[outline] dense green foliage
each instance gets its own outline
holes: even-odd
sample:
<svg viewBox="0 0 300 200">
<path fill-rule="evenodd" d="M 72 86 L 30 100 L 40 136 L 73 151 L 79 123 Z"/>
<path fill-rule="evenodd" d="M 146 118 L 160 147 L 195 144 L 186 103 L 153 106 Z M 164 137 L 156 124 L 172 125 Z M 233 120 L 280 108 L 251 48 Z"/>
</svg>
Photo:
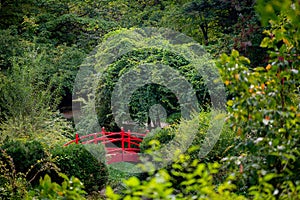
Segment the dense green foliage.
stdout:
<svg viewBox="0 0 300 200">
<path fill-rule="evenodd" d="M 92 191 L 98 194 L 95 198 L 118 199 L 285 199 L 300 199 L 299 131 L 300 127 L 300 46 L 300 3 L 296 0 L 164 0 L 103 0 L 62 0 L 5 0 L 0 2 L 0 184 L 0 199 L 90 199 Z M 71 145 L 64 148 L 63 144 L 73 136 L 76 130 L 58 111 L 70 104 L 75 77 L 82 61 L 99 43 L 132 27 L 150 27 L 170 28 L 183 33 L 203 45 L 215 60 L 228 94 L 226 121 L 216 145 L 211 145 L 205 137 L 211 124 L 216 119 L 209 119 L 213 112 L 208 105 L 210 100 L 202 79 L 191 65 L 189 60 L 168 49 L 158 48 L 139 48 L 126 53 L 112 61 L 97 84 L 96 107 L 99 124 L 111 130 L 118 130 L 111 112 L 111 95 L 116 82 L 130 70 L 136 70 L 138 65 L 148 63 L 168 65 L 187 78 L 194 88 L 198 101 L 206 109 L 191 120 L 181 119 L 177 99 L 169 89 L 158 84 L 148 84 L 136 90 L 129 102 L 131 117 L 142 125 L 149 121 L 149 111 L 159 104 L 166 110 L 164 120 L 170 125 L 160 130 L 154 130 L 143 140 L 142 151 L 153 156 L 155 162 L 145 162 L 141 167 L 150 173 L 142 176 L 123 173 L 106 166 L 103 145 Z M 191 148 L 182 153 L 176 146 L 164 149 L 160 155 L 156 152 L 178 136 L 177 142 L 184 146 L 192 131 L 197 132 Z M 89 132 L 90 109 L 83 107 L 88 110 L 82 126 Z M 153 171 L 153 164 L 166 162 L 171 157 L 175 161 Z M 198 158 L 203 146 L 210 150 L 206 156 Z M 99 191 L 108 183 L 106 196 L 99 195 Z M 131 43 L 120 40 L 118 45 Z M 130 164 L 126 163 L 123 168 L 130 168 Z M 123 113 L 118 113 L 117 118 L 122 118 Z"/>
<path fill-rule="evenodd" d="M 46 154 L 43 147 L 39 142 L 35 141 L 31 141 L 24 143 L 20 141 L 6 141 L 1 147 L 1 149 L 4 149 L 9 156 L 13 159 L 13 162 L 15 166 L 16 173 L 21 173 L 26 174 L 26 180 L 34 183 L 38 182 L 39 178 L 40 177 L 38 173 L 42 168 L 42 164 L 37 164 L 38 160 L 39 162 L 46 157 Z M 0 155 L 1 159 L 5 161 L 6 165 L 7 165 L 8 160 L 5 159 L 5 156 L 2 151 Z M 1 185 L 5 184 L 5 182 L 9 180 L 6 179 Z"/>
<path fill-rule="evenodd" d="M 47 170 L 59 170 L 53 162 L 52 156 L 45 156 L 47 152 L 42 147 L 40 143 L 35 141 L 23 143 L 18 141 L 7 141 L 0 149 L 1 153 L 0 168 L 0 195 L 1 199 L 22 199 L 26 198 L 32 186 L 36 185 L 38 182 L 38 178 Z"/>
<path fill-rule="evenodd" d="M 277 197 L 283 195 L 282 193 L 288 192 L 283 189 L 289 185 L 297 185 L 299 178 L 299 163 L 297 158 L 299 157 L 299 94 L 299 42 L 299 4 L 292 4 L 290 0 L 282 5 L 287 7 L 294 6 L 294 9 L 281 10 L 280 15 L 272 17 L 270 30 L 264 31 L 267 35 L 262 41 L 261 46 L 269 49 L 270 60 L 268 65 L 258 67 L 254 70 L 246 69 L 250 61 L 246 58 L 238 55 L 240 54 L 234 50 L 230 56 L 223 55 L 220 60 L 219 65 L 224 78 L 225 83 L 235 98 L 228 101 L 228 107 L 230 114 L 230 118 L 232 125 L 238 133 L 244 140 L 235 150 L 238 154 L 229 158 L 230 162 L 234 160 L 245 170 L 240 179 L 240 189 L 244 190 L 248 184 L 259 184 L 260 177 L 267 176 L 273 177 L 270 190 L 278 191 Z M 268 9 L 278 9 L 275 3 L 266 5 Z M 257 9 L 263 10 L 264 6 L 260 4 Z"/>
<path fill-rule="evenodd" d="M 210 199 L 216 200 L 221 199 L 227 200 L 228 199 L 238 199 L 242 200 L 246 198 L 233 192 L 236 187 L 231 181 L 236 179 L 233 175 L 229 175 L 224 183 L 217 185 L 215 185 L 213 177 L 218 173 L 219 164 L 217 163 L 205 165 L 197 160 L 189 161 L 190 160 L 189 156 L 180 155 L 177 162 L 172 165 L 172 171 L 167 171 L 163 169 L 158 171 L 153 177 L 145 181 L 140 181 L 137 177 L 132 177 L 124 181 L 126 188 L 122 194 L 115 194 L 111 187 L 107 187 L 106 194 L 109 199 L 117 200 L 120 199 L 141 199 L 145 198 L 154 199 Z"/>
<path fill-rule="evenodd" d="M 261 47 L 269 49 L 269 63 L 262 67 L 257 65 L 252 71 L 249 59 L 239 55 L 238 51 L 233 50 L 230 56 L 223 54 L 218 62 L 219 68 L 231 96 L 228 102 L 229 117 L 228 122 L 241 140 L 232 149 L 230 154 L 222 159 L 221 174 L 230 174 L 236 177 L 232 189 L 236 187 L 236 194 L 244 194 L 239 198 L 262 199 L 299 199 L 299 193 L 299 149 L 299 55 L 299 3 L 291 1 L 270 1 L 266 3 L 260 0 L 257 6 L 265 25 L 270 18 L 271 27 L 269 31 L 264 31 L 267 35 L 261 43 Z M 111 199 L 128 198 L 128 199 L 145 197 L 167 199 L 174 197 L 178 200 L 182 198 L 180 189 L 185 188 L 185 196 L 192 195 L 196 198 L 207 199 L 215 199 L 205 195 L 207 191 L 220 191 L 215 185 L 212 190 L 207 189 L 199 194 L 195 192 L 201 190 L 201 186 L 197 191 L 197 181 L 192 178 L 196 170 L 191 170 L 189 174 L 185 176 L 188 180 L 184 182 L 183 186 L 179 187 L 179 191 L 174 190 L 178 184 L 173 184 L 169 174 L 176 173 L 176 169 L 167 171 L 159 172 L 147 181 L 142 182 L 133 178 L 125 182 L 129 187 L 121 196 L 115 194 L 108 188 L 107 194 Z M 187 165 L 174 165 L 180 169 L 188 170 Z M 164 130 L 156 136 L 164 141 Z M 236 199 L 233 193 L 227 199 Z M 161 188 L 168 193 L 161 193 Z M 191 184 L 193 189 L 189 190 Z"/>
<path fill-rule="evenodd" d="M 117 125 L 114 123 L 110 103 L 111 105 L 111 94 L 116 83 L 121 76 L 130 70 L 134 70 L 134 68 L 142 64 L 156 62 L 169 66 L 175 69 L 188 80 L 192 84 L 199 102 L 204 108 L 208 105 L 210 101 L 207 89 L 206 88 L 203 79 L 197 75 L 196 70 L 191 66 L 187 60 L 182 57 L 175 54 L 175 53 L 159 49 L 141 49 L 143 50 L 132 51 L 127 54 L 123 55 L 110 66 L 108 68 L 105 72 L 102 79 L 99 81 L 96 95 L 96 108 L 99 124 L 110 129 L 116 129 Z M 166 110 L 167 117 L 172 114 L 180 112 L 180 110 L 177 98 L 168 88 L 155 84 L 148 84 L 135 91 L 130 100 L 129 110 L 133 120 L 135 120 L 141 124 L 147 122 L 149 117 L 148 113 L 151 107 L 156 104 L 162 105 Z M 117 117 L 122 118 L 122 114 L 120 112 L 120 116 L 114 116 Z"/>
<path fill-rule="evenodd" d="M 62 174 L 59 174 L 63 179 L 64 180 L 61 185 L 57 184 L 56 182 L 52 182 L 51 177 L 47 175 L 45 175 L 45 177 L 40 179 L 40 183 L 39 187 L 34 190 L 30 191 L 28 196 L 27 199 L 71 199 L 75 200 L 79 199 L 86 199 L 82 196 L 86 194 L 83 184 L 79 179 L 73 176 L 69 179 L 66 175 Z"/>
<path fill-rule="evenodd" d="M 14 162 L 17 171 L 25 173 L 33 165 L 39 160 L 43 158 L 45 154 L 43 147 L 39 142 L 35 141 L 31 141 L 24 143 L 20 141 L 6 141 L 0 148 L 5 149 L 6 153 L 13 158 Z"/>
<path fill-rule="evenodd" d="M 236 144 L 235 137 L 235 132 L 230 128 L 228 124 L 225 124 L 222 129 L 222 131 L 217 142 L 214 146 L 212 150 L 204 157 L 202 161 L 209 162 L 220 161 L 224 156 L 229 155 L 231 149 Z M 179 123 L 174 125 L 165 127 L 162 129 L 155 132 L 150 135 L 145 137 L 140 147 L 142 152 L 146 152 L 151 149 L 154 144 L 158 146 L 168 144 L 175 136 L 175 134 L 179 134 L 178 131 L 184 131 L 188 132 L 187 129 L 196 127 L 190 123 L 185 129 L 179 128 L 180 127 Z M 199 118 L 198 122 L 199 124 L 197 133 L 194 138 L 191 144 L 193 147 L 187 154 L 192 159 L 197 159 L 199 154 L 200 148 L 203 142 L 208 142 L 204 139 L 206 138 L 208 129 L 212 126 L 211 123 L 212 117 L 210 113 L 206 112 L 201 112 L 198 117 Z"/>
<path fill-rule="evenodd" d="M 60 168 L 62 172 L 69 176 L 74 176 L 80 179 L 83 183 L 87 191 L 91 192 L 92 191 L 96 191 L 105 185 L 108 176 L 107 172 L 107 168 L 104 163 L 94 157 L 83 145 L 77 145 L 73 144 L 75 145 L 70 145 L 64 148 L 60 146 L 51 151 L 54 157 L 58 157 L 55 163 Z M 103 147 L 98 145 L 88 147 L 95 150 L 91 152 L 97 152 L 98 159 L 99 158 L 104 157 L 105 153 Z M 55 176 L 56 172 L 52 176 L 53 181 L 59 182 L 60 178 L 59 176 Z M 97 147 L 101 149 L 97 151 Z"/>
</svg>

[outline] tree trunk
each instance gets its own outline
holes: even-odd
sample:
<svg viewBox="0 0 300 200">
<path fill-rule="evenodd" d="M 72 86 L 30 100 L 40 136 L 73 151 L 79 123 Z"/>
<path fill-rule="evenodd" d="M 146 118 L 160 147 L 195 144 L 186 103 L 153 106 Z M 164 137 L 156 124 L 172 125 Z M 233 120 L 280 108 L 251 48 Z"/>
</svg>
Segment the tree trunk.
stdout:
<svg viewBox="0 0 300 200">
<path fill-rule="evenodd" d="M 202 24 L 200 24 L 200 28 L 204 38 L 204 45 L 207 46 L 208 44 L 208 38 L 209 40 L 208 35 L 208 26 L 206 22 Z"/>
</svg>

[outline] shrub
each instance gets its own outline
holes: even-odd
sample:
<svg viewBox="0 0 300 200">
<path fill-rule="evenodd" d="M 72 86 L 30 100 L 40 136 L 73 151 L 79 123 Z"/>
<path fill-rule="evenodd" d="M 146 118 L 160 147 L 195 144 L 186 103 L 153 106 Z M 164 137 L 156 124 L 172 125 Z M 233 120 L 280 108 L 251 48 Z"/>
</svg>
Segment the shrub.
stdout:
<svg viewBox="0 0 300 200">
<path fill-rule="evenodd" d="M 140 145 L 140 149 L 142 153 L 145 153 L 147 150 L 152 148 L 151 142 L 152 140 L 156 140 L 160 143 L 158 144 L 166 144 L 174 138 L 175 134 L 175 127 L 173 126 L 167 126 L 161 129 L 156 129 L 148 133 L 145 137 Z"/>
<path fill-rule="evenodd" d="M 88 149 L 92 149 L 91 154 L 84 145 L 77 144 L 72 144 L 65 147 L 58 146 L 52 150 L 53 156 L 58 157 L 56 161 L 57 166 L 61 169 L 62 172 L 69 176 L 73 176 L 79 178 L 83 183 L 85 185 L 86 191 L 91 192 L 99 189 L 105 185 L 107 181 L 108 171 L 106 166 L 104 162 L 100 162 L 101 154 L 96 158 L 94 155 L 95 152 L 99 151 L 98 147 L 103 148 L 99 145 L 89 146 Z M 58 177 L 56 173 L 52 173 L 51 176 L 54 181 L 58 183 L 62 181 L 60 177 Z"/>
<path fill-rule="evenodd" d="M 217 185 L 214 182 L 213 176 L 217 173 L 220 166 L 218 163 L 210 164 L 199 163 L 198 160 L 189 161 L 189 156 L 181 154 L 177 163 L 172 164 L 172 170 L 168 171 L 164 169 L 160 170 L 147 180 L 141 181 L 136 177 L 132 177 L 124 181 L 125 187 L 121 194 L 116 194 L 109 185 L 106 190 L 107 199 L 111 199 L 115 200 L 122 199 L 211 199 L 215 200 L 224 199 L 224 200 L 231 199 L 238 199 L 242 200 L 246 199 L 244 196 L 234 193 L 236 186 L 230 182 L 236 178 L 232 176 L 228 176 L 225 181 Z M 179 187 L 175 189 L 176 184 Z"/>
<path fill-rule="evenodd" d="M 191 160 L 189 155 L 182 154 L 178 156 L 178 160 L 171 166 L 171 170 L 168 171 L 164 169 L 159 170 L 154 175 L 149 176 L 147 180 L 143 180 L 133 177 L 123 181 L 124 188 L 120 193 L 115 193 L 109 185 L 106 189 L 106 193 L 107 199 L 115 200 L 124 199 L 178 199 L 182 200 L 189 199 L 214 200 L 225 199 L 223 200 L 238 199 L 242 200 L 251 199 L 257 200 L 268 199 L 277 199 L 281 200 L 290 199 L 299 199 L 300 195 L 300 191 L 299 182 L 294 183 L 291 181 L 284 181 L 277 187 L 273 186 L 272 182 L 278 175 L 273 173 L 262 175 L 260 175 L 258 184 L 247 188 L 247 195 L 240 194 L 237 190 L 238 186 L 233 183 L 240 177 L 233 173 L 226 174 L 222 182 L 217 181 L 215 177 L 221 172 L 219 170 L 221 165 L 218 163 L 207 163 L 209 164 L 200 163 L 198 159 Z"/>
<path fill-rule="evenodd" d="M 23 143 L 19 141 L 5 141 L 5 149 L 0 148 L 0 199 L 24 199 L 28 193 L 28 189 L 35 185 L 42 172 L 48 169 L 56 170 L 57 172 L 57 167 L 53 164 L 53 160 L 49 157 L 42 158 L 40 157 L 44 157 L 41 145 L 40 143 L 35 141 L 31 142 Z"/>
<path fill-rule="evenodd" d="M 13 160 L 6 152 L 5 150 L 1 149 L 0 150 L 1 153 L 0 158 L 1 156 L 0 163 L 0 199 L 20 199 L 25 195 L 27 191 L 26 190 L 27 182 L 23 173 L 17 173 L 15 169 L 15 165 L 14 165 Z"/>
<path fill-rule="evenodd" d="M 29 191 L 28 199 L 70 199 L 77 200 L 77 199 L 81 200 L 86 199 L 82 196 L 86 194 L 86 192 L 82 189 L 84 189 L 84 185 L 83 184 L 79 179 L 72 176 L 70 179 L 64 174 L 60 173 L 59 176 L 63 178 L 64 182 L 60 185 L 54 182 L 52 182 L 51 178 L 49 175 L 45 175 L 42 179 L 41 177 L 39 186 L 35 189 Z"/>
<path fill-rule="evenodd" d="M 233 97 L 227 102 L 229 114 L 229 120 L 232 126 L 243 139 L 236 147 L 235 151 L 238 155 L 231 155 L 223 160 L 229 165 L 224 164 L 224 168 L 228 169 L 228 165 L 232 167 L 232 171 L 239 174 L 238 184 L 241 192 L 245 192 L 251 185 L 255 195 L 260 191 L 267 192 L 255 186 L 261 185 L 268 189 L 268 193 L 273 194 L 272 200 L 286 195 L 290 195 L 289 199 L 299 199 L 296 189 L 299 182 L 299 177 L 300 164 L 298 158 L 300 154 L 299 149 L 300 112 L 299 101 L 299 68 L 300 64 L 299 60 L 300 50 L 299 44 L 300 32 L 294 30 L 299 30 L 300 25 L 299 20 L 300 15 L 299 10 L 300 4 L 298 2 L 287 0 L 278 5 L 278 1 L 268 1 L 258 0 L 257 9 L 262 18 L 262 23 L 268 24 L 268 30 L 265 30 L 266 37 L 261 41 L 261 47 L 268 49 L 269 58 L 268 63 L 264 66 L 258 66 L 254 69 L 249 69 L 250 60 L 240 55 L 238 51 L 233 50 L 231 55 L 223 54 L 217 64 L 224 81 Z M 262 183 L 264 179 L 268 180 L 269 184 Z M 294 191 L 287 191 L 286 188 L 294 188 Z M 260 199 L 268 199 L 261 196 Z"/>
<path fill-rule="evenodd" d="M 171 124 L 175 124 L 180 122 L 181 114 L 179 111 L 178 113 L 174 113 L 169 116 L 168 117 L 166 120 L 167 123 Z"/>
<path fill-rule="evenodd" d="M 4 144 L 0 148 L 5 149 L 6 153 L 12 158 L 15 168 L 16 172 L 26 174 L 26 178 L 29 182 L 32 178 L 34 178 L 33 183 L 35 183 L 35 181 L 39 179 L 39 176 L 36 176 L 36 175 L 40 169 L 41 170 L 42 166 L 41 161 L 47 156 L 41 143 L 37 141 L 32 141 L 24 142 L 26 143 L 16 140 L 6 140 Z M 3 158 L 3 152 L 2 154 L 1 152 L 0 157 Z"/>
<path fill-rule="evenodd" d="M 212 162 L 221 160 L 224 156 L 229 154 L 231 150 L 235 143 L 235 134 L 226 122 L 223 127 L 217 142 L 212 149 L 203 159 L 204 161 L 208 162 Z M 159 142 L 159 144 L 166 144 L 172 140 L 178 132 L 179 128 L 182 125 L 178 124 L 176 125 L 168 126 L 156 131 L 151 132 L 148 136 L 146 136 L 141 144 L 140 149 L 141 147 L 141 152 L 145 152 L 153 147 L 150 145 L 154 143 L 150 141 L 155 140 Z M 205 137 L 211 122 L 211 114 L 203 111 L 203 112 L 199 113 L 198 120 L 199 125 L 197 133 L 191 145 L 194 150 L 189 151 L 188 153 L 193 159 L 198 158 L 199 151 L 201 146 L 205 141 Z M 186 130 L 190 128 L 194 128 L 194 126 L 186 126 L 185 129 L 180 130 Z"/>
<path fill-rule="evenodd" d="M 41 53 L 39 51 L 37 46 L 34 50 L 27 50 L 22 57 L 16 57 L 11 59 L 13 65 L 5 71 L 1 71 L 0 74 L 1 79 L 0 82 L 0 128 L 1 130 L 0 145 L 5 138 L 15 138 L 27 140 L 37 140 L 47 144 L 50 146 L 54 143 L 62 142 L 62 143 L 66 142 L 66 137 L 70 136 L 73 131 L 72 125 L 65 120 L 56 110 L 61 97 L 59 93 L 61 93 L 61 75 L 52 73 L 53 68 L 57 68 L 58 72 L 57 64 L 49 64 L 50 62 L 45 52 Z M 70 87 L 71 83 L 67 83 L 63 82 Z M 60 60 L 56 62 L 61 64 Z M 71 63 L 69 67 L 73 66 Z M 59 72 L 59 73 L 66 74 L 66 73 Z"/>
</svg>

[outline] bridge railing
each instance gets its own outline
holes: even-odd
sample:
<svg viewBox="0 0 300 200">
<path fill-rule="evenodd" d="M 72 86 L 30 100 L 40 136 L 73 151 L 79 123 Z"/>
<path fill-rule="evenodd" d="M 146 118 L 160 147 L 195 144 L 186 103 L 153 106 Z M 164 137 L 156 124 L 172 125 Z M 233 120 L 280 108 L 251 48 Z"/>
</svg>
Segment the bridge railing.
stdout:
<svg viewBox="0 0 300 200">
<path fill-rule="evenodd" d="M 126 133 L 122 127 L 120 132 L 107 132 L 103 126 L 100 132 L 90 134 L 81 136 L 77 132 L 75 135 L 75 139 L 70 141 L 63 146 L 66 146 L 73 143 L 77 144 L 81 143 L 82 144 L 98 144 L 100 141 L 105 147 L 107 157 L 111 157 L 107 160 L 108 164 L 115 162 L 120 162 L 124 161 L 137 162 L 138 158 L 137 153 L 141 151 L 139 147 L 141 142 L 148 132 L 147 130 L 145 134 L 131 132 L 129 129 Z M 121 147 L 108 147 L 105 145 L 113 144 L 117 142 L 121 142 Z"/>
</svg>

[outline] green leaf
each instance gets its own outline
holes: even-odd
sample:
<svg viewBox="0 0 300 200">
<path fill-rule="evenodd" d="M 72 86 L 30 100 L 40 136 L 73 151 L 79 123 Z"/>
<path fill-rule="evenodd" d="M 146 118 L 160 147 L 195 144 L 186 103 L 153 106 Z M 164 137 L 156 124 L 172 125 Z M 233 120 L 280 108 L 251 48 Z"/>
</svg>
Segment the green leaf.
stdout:
<svg viewBox="0 0 300 200">
<path fill-rule="evenodd" d="M 238 51 L 233 49 L 231 55 L 231 56 L 235 58 L 239 57 L 239 52 Z"/>
<path fill-rule="evenodd" d="M 268 47 L 271 42 L 270 38 L 269 37 L 265 37 L 262 41 L 260 45 L 260 47 L 266 48 L 267 47 Z"/>
<path fill-rule="evenodd" d="M 124 181 L 125 184 L 130 187 L 136 187 L 140 185 L 140 180 L 136 177 L 130 177 L 129 179 Z"/>
<path fill-rule="evenodd" d="M 255 71 L 265 71 L 265 68 L 263 67 L 259 67 L 255 68 Z"/>
<path fill-rule="evenodd" d="M 277 177 L 277 175 L 273 173 L 271 173 L 266 175 L 263 177 L 263 179 L 266 183 L 267 182 L 276 177 Z"/>
<path fill-rule="evenodd" d="M 106 189 L 106 196 L 110 199 L 116 200 L 120 199 L 120 196 L 119 195 L 114 193 L 113 189 L 109 186 L 107 186 Z"/>
<path fill-rule="evenodd" d="M 233 103 L 235 103 L 231 100 L 230 99 L 227 103 L 228 106 L 233 106 Z"/>
<path fill-rule="evenodd" d="M 286 129 L 282 128 L 281 127 L 278 131 L 280 132 L 278 133 L 285 133 L 286 131 Z"/>
</svg>

